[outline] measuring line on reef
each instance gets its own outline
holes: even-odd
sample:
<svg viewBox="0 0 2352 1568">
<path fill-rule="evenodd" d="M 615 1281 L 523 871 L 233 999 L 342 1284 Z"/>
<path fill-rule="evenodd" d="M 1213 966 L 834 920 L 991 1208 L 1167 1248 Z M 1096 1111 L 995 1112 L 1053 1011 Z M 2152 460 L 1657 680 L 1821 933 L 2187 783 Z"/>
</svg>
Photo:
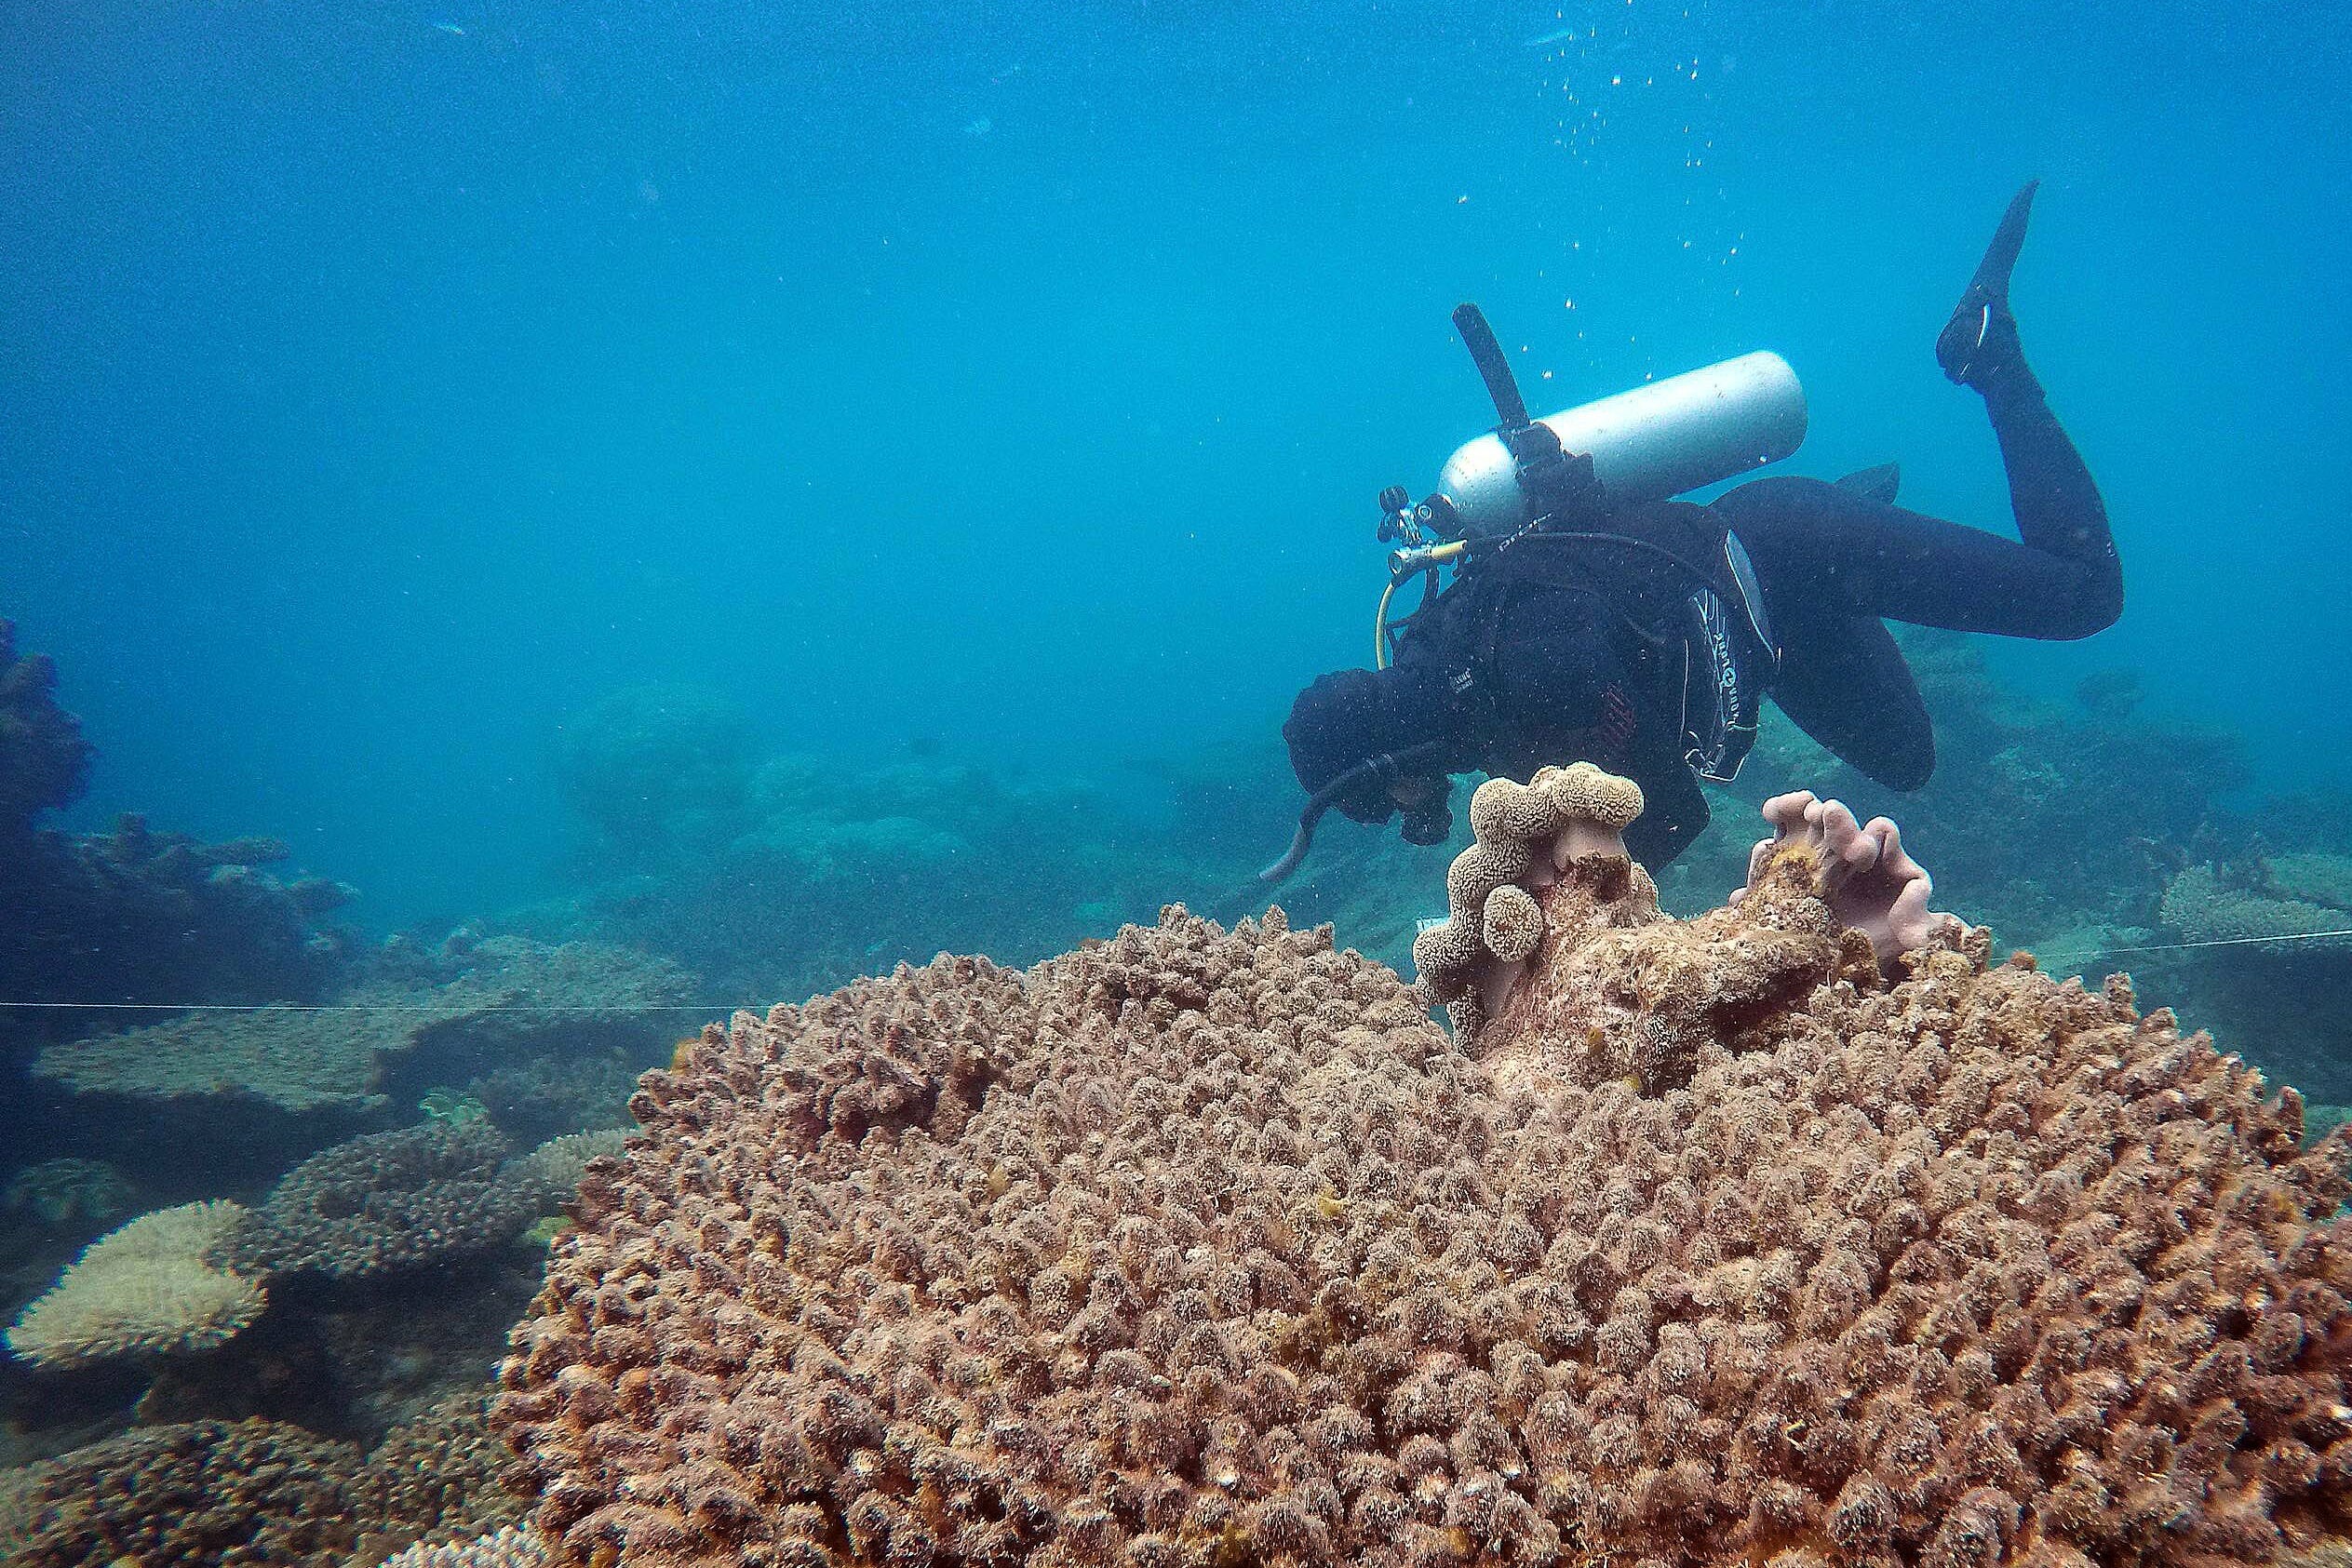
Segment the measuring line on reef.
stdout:
<svg viewBox="0 0 2352 1568">
<path fill-rule="evenodd" d="M 2121 955 L 2248 945 L 2352 937 L 2352 927 L 2332 930 L 2224 939 L 2213 939 L 2169 944 L 2109 947 L 2087 950 L 2078 955 L 2062 954 L 2053 960 L 2050 955 L 2036 953 L 2037 958 L 2063 963 L 2076 962 L 2082 959 Z"/>
<path fill-rule="evenodd" d="M 212 1012 L 267 1012 L 323 1013 L 412 1012 L 450 1014 L 452 1020 L 489 1013 L 613 1013 L 669 1012 L 698 1012 L 756 1011 L 735 1002 L 607 1005 L 578 1004 L 515 1005 L 456 1008 L 421 1004 L 217 1004 L 198 1002 L 155 1003 L 0 1000 L 0 1010 Z M 2068 964 L 2111 956 L 2352 938 L 2352 927 L 2323 931 L 2094 949 L 2076 954 L 2034 953 L 2038 962 Z"/>
</svg>

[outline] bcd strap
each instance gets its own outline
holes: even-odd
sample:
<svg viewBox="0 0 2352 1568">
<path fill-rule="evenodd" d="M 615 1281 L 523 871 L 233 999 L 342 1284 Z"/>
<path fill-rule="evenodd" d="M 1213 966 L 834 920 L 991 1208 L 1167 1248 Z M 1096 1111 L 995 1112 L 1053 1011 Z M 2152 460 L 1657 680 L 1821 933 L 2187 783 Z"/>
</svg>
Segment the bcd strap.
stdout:
<svg viewBox="0 0 2352 1568">
<path fill-rule="evenodd" d="M 1699 588 L 1689 597 L 1684 688 L 1685 759 L 1701 778 L 1718 784 L 1733 783 L 1755 741 L 1763 692 L 1778 668 L 1778 657 L 1765 600 L 1748 552 L 1735 536 L 1726 534 L 1725 547 L 1736 605 L 1728 604 L 1711 588 Z"/>
</svg>

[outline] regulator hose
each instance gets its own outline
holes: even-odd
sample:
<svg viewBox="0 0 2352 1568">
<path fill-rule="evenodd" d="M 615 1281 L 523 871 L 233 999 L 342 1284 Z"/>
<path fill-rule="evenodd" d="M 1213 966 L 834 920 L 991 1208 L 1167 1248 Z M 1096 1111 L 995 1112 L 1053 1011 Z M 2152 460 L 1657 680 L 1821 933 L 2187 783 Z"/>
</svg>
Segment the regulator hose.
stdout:
<svg viewBox="0 0 2352 1568">
<path fill-rule="evenodd" d="M 1397 753 L 1382 753 L 1368 758 L 1338 775 L 1310 795 L 1303 808 L 1290 847 L 1283 857 L 1257 874 L 1260 885 L 1277 885 L 1297 871 L 1310 850 L 1314 832 L 1321 818 L 1337 799 L 1368 781 L 1377 780 L 1385 786 L 1435 760 L 1444 749 L 1444 742 L 1423 742 Z"/>
</svg>

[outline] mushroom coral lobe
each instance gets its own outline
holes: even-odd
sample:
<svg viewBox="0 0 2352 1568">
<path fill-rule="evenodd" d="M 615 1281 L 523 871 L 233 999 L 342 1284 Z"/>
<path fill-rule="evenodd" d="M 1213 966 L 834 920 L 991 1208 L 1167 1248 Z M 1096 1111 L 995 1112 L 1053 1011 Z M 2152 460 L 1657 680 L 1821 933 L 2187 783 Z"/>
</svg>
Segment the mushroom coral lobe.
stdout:
<svg viewBox="0 0 2352 1568">
<path fill-rule="evenodd" d="M 2343 1145 L 2301 1148 L 2301 1102 L 2111 984 L 2096 993 L 2015 964 L 1987 969 L 1982 935 L 1905 958 L 1892 979 L 1814 893 L 1817 861 L 1781 855 L 1732 908 L 1680 923 L 1603 843 L 1539 888 L 1542 937 L 1472 1046 L 1428 1022 L 1426 992 L 1273 914 L 1227 931 L 1178 910 L 1022 973 L 951 958 L 708 1032 L 634 1101 L 646 1136 L 592 1165 L 531 1316 L 517 1329 L 494 1411 L 557 1561 L 578 1564 L 2103 1564 L 2256 1562 L 2340 1538 L 2352 1516 Z"/>
</svg>

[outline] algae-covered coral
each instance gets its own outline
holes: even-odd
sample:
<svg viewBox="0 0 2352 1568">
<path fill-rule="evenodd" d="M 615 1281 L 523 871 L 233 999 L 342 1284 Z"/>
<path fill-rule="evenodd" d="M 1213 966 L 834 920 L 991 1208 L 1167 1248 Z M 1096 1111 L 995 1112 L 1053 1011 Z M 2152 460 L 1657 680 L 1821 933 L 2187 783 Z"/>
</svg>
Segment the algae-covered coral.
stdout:
<svg viewBox="0 0 2352 1568">
<path fill-rule="evenodd" d="M 634 1102 L 650 1138 L 587 1174 L 579 1214 L 506 1365 L 495 1414 L 541 1494 L 534 1519 L 558 1560 L 575 1563 L 1560 1561 L 2257 1562 L 2352 1526 L 2352 1328 L 2336 1210 L 2348 1190 L 2340 1142 L 2303 1150 L 2300 1103 L 2115 986 L 2090 993 L 1944 935 L 1890 977 L 1867 938 L 1837 919 L 1813 852 L 1767 852 L 1738 906 L 1680 923 L 1602 846 L 1544 889 L 1542 944 L 1501 989 L 1473 1046 L 1426 1023 L 1422 992 L 1275 917 L 1228 931 L 1180 912 L 1022 973 L 949 959 L 713 1031 Z M 1627 1036 L 1662 1013 L 1691 1048 L 1674 1071 L 1625 1077 Z M 1550 1025 L 1568 971 L 1612 998 L 1569 1036 Z"/>
</svg>

